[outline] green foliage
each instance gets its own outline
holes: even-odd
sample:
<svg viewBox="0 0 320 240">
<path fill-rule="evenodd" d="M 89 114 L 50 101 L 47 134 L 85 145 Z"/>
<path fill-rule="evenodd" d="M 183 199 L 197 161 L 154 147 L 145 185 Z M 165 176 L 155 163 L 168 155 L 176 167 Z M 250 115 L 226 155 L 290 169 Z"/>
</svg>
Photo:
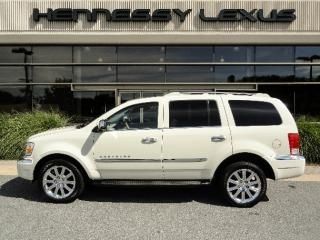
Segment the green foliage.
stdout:
<svg viewBox="0 0 320 240">
<path fill-rule="evenodd" d="M 298 119 L 297 123 L 300 135 L 303 154 L 305 157 L 308 163 L 320 163 L 320 123 L 318 122 L 310 122 L 299 120 Z"/>
<path fill-rule="evenodd" d="M 69 122 L 69 118 L 59 113 L 53 112 L 48 112 L 34 111 L 36 112 L 16 113 L 0 113 L 0 159 L 18 159 L 23 151 L 25 143 L 28 137 L 34 134 L 54 128 L 66 126 Z"/>
</svg>

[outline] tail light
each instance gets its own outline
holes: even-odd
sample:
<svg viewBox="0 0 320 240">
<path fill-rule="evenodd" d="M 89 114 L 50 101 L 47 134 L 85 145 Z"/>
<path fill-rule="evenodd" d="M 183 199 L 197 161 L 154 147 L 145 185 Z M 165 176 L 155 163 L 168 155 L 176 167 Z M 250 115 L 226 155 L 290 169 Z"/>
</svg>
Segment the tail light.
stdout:
<svg viewBox="0 0 320 240">
<path fill-rule="evenodd" d="M 293 155 L 299 155 L 300 144 L 300 140 L 299 133 L 288 133 L 288 138 L 290 150 L 290 154 Z"/>
</svg>

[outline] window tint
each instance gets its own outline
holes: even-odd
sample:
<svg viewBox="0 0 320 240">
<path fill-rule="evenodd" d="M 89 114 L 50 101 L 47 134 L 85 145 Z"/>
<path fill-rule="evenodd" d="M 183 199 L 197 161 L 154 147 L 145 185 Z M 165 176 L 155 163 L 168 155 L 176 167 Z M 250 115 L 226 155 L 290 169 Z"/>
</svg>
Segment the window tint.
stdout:
<svg viewBox="0 0 320 240">
<path fill-rule="evenodd" d="M 157 128 L 158 124 L 158 103 L 152 102 L 154 103 L 150 103 L 140 104 L 128 107 L 120 111 L 112 116 L 107 120 L 108 124 L 108 130 L 134 129 Z"/>
<path fill-rule="evenodd" d="M 267 102 L 254 101 L 236 100 L 230 100 L 229 102 L 235 122 L 236 126 L 251 126 L 274 125 L 278 125 L 282 123 L 282 121 L 278 112 L 272 104 Z"/>
<path fill-rule="evenodd" d="M 197 100 L 192 101 L 176 101 L 170 102 L 169 107 L 170 115 L 169 117 L 170 127 L 193 127 L 214 126 L 221 126 L 220 118 L 216 102 L 215 101 Z"/>
</svg>

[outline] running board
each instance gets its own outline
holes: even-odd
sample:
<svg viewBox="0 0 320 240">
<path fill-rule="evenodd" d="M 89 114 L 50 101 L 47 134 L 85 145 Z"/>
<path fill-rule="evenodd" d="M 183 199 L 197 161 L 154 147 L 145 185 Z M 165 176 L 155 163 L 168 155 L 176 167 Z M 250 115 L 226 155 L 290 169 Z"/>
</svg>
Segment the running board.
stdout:
<svg viewBox="0 0 320 240">
<path fill-rule="evenodd" d="M 196 181 L 192 180 L 103 180 L 99 181 L 95 181 L 97 182 L 104 185 L 114 185 L 133 186 L 170 186 L 197 185 L 203 185 L 210 184 L 210 180 L 200 180 Z"/>
</svg>

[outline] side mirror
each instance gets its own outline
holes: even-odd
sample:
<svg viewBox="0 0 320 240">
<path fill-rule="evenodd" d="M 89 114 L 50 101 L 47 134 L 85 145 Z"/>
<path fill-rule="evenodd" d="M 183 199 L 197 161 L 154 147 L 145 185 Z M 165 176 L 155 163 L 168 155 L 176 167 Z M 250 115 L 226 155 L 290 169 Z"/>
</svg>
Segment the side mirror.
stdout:
<svg viewBox="0 0 320 240">
<path fill-rule="evenodd" d="M 97 127 L 98 127 L 98 130 L 105 130 L 107 127 L 107 122 L 104 120 L 100 120 Z"/>
</svg>

